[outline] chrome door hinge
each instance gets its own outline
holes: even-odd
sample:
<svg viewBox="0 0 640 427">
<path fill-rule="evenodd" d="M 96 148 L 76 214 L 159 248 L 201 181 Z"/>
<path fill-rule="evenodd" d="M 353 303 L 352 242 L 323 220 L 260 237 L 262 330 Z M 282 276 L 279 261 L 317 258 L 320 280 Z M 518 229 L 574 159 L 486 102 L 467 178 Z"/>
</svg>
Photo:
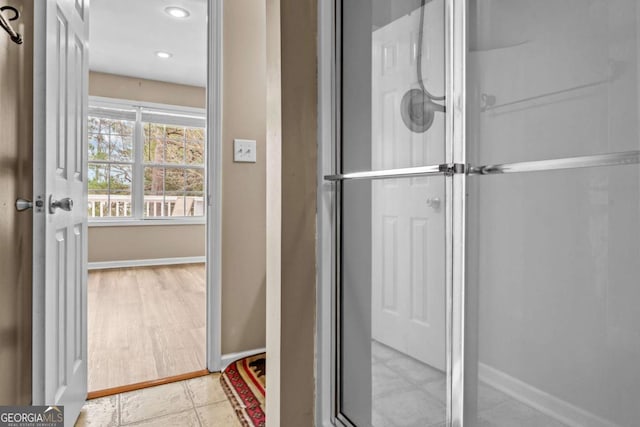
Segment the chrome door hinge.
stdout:
<svg viewBox="0 0 640 427">
<path fill-rule="evenodd" d="M 464 174 L 466 173 L 467 169 L 467 165 L 458 163 L 448 163 L 446 164 L 440 164 L 439 167 L 440 172 L 444 173 L 445 175 Z"/>
</svg>

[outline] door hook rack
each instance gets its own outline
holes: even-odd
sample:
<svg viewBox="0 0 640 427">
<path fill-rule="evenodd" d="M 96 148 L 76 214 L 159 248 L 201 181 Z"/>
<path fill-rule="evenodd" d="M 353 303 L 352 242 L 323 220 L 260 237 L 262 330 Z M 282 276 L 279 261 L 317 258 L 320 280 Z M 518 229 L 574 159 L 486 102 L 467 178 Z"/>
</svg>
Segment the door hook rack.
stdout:
<svg viewBox="0 0 640 427">
<path fill-rule="evenodd" d="M 20 15 L 17 9 L 12 6 L 4 6 L 0 8 L 0 25 L 10 36 L 11 40 L 17 44 L 22 44 L 23 42 L 22 36 L 14 30 L 9 21 L 14 21 L 18 19 Z M 5 9 L 13 12 L 13 16 L 8 18 L 4 16 Z"/>
</svg>

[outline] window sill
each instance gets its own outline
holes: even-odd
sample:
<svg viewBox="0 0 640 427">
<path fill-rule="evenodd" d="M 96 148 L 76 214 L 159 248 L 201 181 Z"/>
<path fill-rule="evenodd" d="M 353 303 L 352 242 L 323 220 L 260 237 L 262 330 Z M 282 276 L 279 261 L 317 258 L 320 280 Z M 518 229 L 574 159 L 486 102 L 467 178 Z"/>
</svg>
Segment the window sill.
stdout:
<svg viewBox="0 0 640 427">
<path fill-rule="evenodd" d="M 120 219 L 88 220 L 88 228 L 97 227 L 116 227 L 139 226 L 170 226 L 193 225 L 205 225 L 207 220 L 203 217 L 201 218 L 195 218 L 149 219 Z"/>
</svg>

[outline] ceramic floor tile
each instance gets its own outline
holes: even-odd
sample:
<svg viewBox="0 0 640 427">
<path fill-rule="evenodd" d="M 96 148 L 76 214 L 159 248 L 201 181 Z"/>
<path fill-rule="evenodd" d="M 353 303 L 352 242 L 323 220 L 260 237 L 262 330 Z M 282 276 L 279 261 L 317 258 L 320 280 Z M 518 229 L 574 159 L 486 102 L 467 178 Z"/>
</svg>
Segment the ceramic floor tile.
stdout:
<svg viewBox="0 0 640 427">
<path fill-rule="evenodd" d="M 388 360 L 393 358 L 398 357 L 398 355 L 406 357 L 402 354 L 391 348 L 376 341 L 372 340 L 372 354 L 373 358 L 382 361 Z"/>
<path fill-rule="evenodd" d="M 372 416 L 372 426 L 375 427 L 396 427 L 394 423 L 389 420 L 383 417 L 378 411 L 374 410 L 373 409 Z"/>
<path fill-rule="evenodd" d="M 388 394 L 397 391 L 411 388 L 416 386 L 407 380 L 396 372 L 392 370 L 385 365 L 380 363 L 374 363 L 372 367 L 372 389 L 374 397 Z"/>
<path fill-rule="evenodd" d="M 429 382 L 422 384 L 421 389 L 425 391 L 443 405 L 446 404 L 446 380 L 443 378 L 438 380 Z"/>
<path fill-rule="evenodd" d="M 510 399 L 509 396 L 490 386 L 489 386 L 482 382 L 480 382 L 478 388 L 478 411 L 482 411 L 490 409 Z"/>
<path fill-rule="evenodd" d="M 160 417 L 151 419 L 136 423 L 127 425 L 127 427 L 178 427 L 176 426 L 185 427 L 200 427 L 200 423 L 197 415 L 194 409 L 191 410 L 175 413 Z"/>
<path fill-rule="evenodd" d="M 438 370 L 431 367 L 407 356 L 402 356 L 391 359 L 385 362 L 387 366 L 401 375 L 409 381 L 418 384 L 422 384 L 427 382 L 440 380 L 444 378 L 444 374 Z"/>
<path fill-rule="evenodd" d="M 511 427 L 515 426 L 522 427 L 566 427 L 566 425 L 530 407 L 512 399 L 508 400 L 491 409 L 480 413 L 478 425 L 481 427 Z"/>
<path fill-rule="evenodd" d="M 391 421 L 396 425 L 400 427 L 435 424 L 444 420 L 446 416 L 445 406 L 422 391 L 415 390 L 395 393 L 390 395 L 374 399 L 374 409 L 380 413 L 383 417 Z"/>
<path fill-rule="evenodd" d="M 202 406 L 228 400 L 225 394 L 220 381 L 220 373 L 216 373 L 186 381 L 187 390 L 195 405 L 196 406 Z"/>
<path fill-rule="evenodd" d="M 120 398 L 120 411 L 122 424 L 127 424 L 158 417 L 187 410 L 193 408 L 193 404 L 187 393 L 185 385 L 181 382 L 173 383 L 139 390 L 122 394 Z"/>
<path fill-rule="evenodd" d="M 241 427 L 240 422 L 231 405 L 228 401 L 224 401 L 217 403 L 197 408 L 196 409 L 201 422 L 202 427 Z"/>
<path fill-rule="evenodd" d="M 77 427 L 87 427 L 91 426 L 106 427 L 114 427 L 119 425 L 118 403 L 119 395 L 115 395 L 98 399 L 90 400 L 83 406 L 79 417 L 75 425 Z"/>
</svg>

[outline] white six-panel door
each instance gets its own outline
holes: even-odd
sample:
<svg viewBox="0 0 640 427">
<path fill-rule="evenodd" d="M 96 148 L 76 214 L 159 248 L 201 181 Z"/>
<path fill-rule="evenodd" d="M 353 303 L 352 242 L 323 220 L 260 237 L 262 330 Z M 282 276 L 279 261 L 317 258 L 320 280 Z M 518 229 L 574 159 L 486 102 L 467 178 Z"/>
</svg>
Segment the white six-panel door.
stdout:
<svg viewBox="0 0 640 427">
<path fill-rule="evenodd" d="M 33 390 L 34 404 L 65 405 L 65 425 L 73 425 L 85 400 L 87 391 L 87 320 L 86 267 L 87 253 L 86 132 L 86 116 L 88 77 L 88 0 L 39 0 L 35 2 L 34 107 L 34 196 L 44 204 L 41 208 L 34 207 L 34 313 Z M 74 204 L 69 211 L 60 208 L 49 211 L 50 201 L 70 198 Z"/>
<path fill-rule="evenodd" d="M 372 333 L 374 339 L 399 351 L 441 370 L 445 369 L 445 300 L 444 179 L 440 177 L 426 178 L 414 178 L 373 181 L 372 232 L 372 284 L 373 288 Z M 420 9 L 373 32 L 372 109 L 372 170 L 439 164 L 444 162 L 444 114 L 437 112 L 432 127 L 425 133 L 413 133 L 403 123 L 400 113 L 400 102 L 405 92 L 412 88 L 418 88 L 416 66 L 419 33 Z M 434 1 L 427 4 L 425 14 L 425 43 L 423 55 L 424 84 L 435 96 L 444 94 L 444 42 L 443 1 Z"/>
</svg>

